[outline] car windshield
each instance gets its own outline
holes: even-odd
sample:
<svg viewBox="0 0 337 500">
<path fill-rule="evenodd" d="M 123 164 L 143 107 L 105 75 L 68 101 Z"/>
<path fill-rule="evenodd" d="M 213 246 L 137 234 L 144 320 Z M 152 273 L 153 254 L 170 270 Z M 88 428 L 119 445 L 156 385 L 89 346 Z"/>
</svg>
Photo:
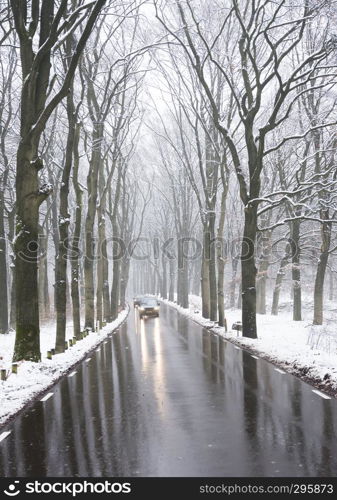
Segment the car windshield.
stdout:
<svg viewBox="0 0 337 500">
<path fill-rule="evenodd" d="M 146 306 L 153 307 L 157 306 L 157 301 L 154 299 L 145 299 L 144 301 L 143 299 L 141 305 Z"/>
</svg>

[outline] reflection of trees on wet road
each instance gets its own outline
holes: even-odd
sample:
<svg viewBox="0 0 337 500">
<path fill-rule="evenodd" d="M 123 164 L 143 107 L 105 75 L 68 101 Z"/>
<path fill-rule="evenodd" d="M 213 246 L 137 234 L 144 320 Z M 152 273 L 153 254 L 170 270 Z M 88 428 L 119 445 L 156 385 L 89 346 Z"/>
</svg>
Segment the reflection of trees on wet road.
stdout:
<svg viewBox="0 0 337 500">
<path fill-rule="evenodd" d="M 252 356 L 197 325 L 166 306 L 162 306 L 161 318 L 141 320 L 131 312 L 128 323 L 90 355 L 91 360 L 78 366 L 76 375 L 64 379 L 52 389 L 54 396 L 44 403 L 37 402 L 18 417 L 8 428 L 13 433 L 0 444 L 0 471 L 3 476 L 217 476 L 326 476 L 335 474 L 337 459 L 336 419 L 337 409 L 335 400 L 323 400 L 313 393 L 310 387 L 293 377 L 275 371 L 273 366 Z"/>
</svg>

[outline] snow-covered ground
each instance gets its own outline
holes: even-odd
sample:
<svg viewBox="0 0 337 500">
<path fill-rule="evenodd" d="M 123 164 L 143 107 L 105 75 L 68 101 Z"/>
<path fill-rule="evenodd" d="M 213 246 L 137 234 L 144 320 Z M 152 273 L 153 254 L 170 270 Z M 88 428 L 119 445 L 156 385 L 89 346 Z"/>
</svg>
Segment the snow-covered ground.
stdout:
<svg viewBox="0 0 337 500">
<path fill-rule="evenodd" d="M 90 351 L 96 346 L 125 320 L 128 314 L 128 310 L 123 310 L 115 321 L 110 323 L 99 332 L 93 332 L 70 348 L 64 353 L 53 356 L 52 360 L 47 360 L 47 351 L 51 349 L 55 344 L 55 325 L 52 324 L 41 327 L 41 349 L 42 359 L 40 363 L 26 362 L 19 363 L 18 374 L 11 374 L 11 364 L 14 346 L 15 336 L 14 332 L 1 336 L 0 353 L 0 368 L 5 369 L 10 373 L 6 381 L 0 381 L 0 426 L 36 396 L 40 393 L 44 391 L 66 373 Z M 72 323 L 67 325 L 67 331 L 66 336 L 67 340 L 73 337 Z"/>
<path fill-rule="evenodd" d="M 284 310 L 277 316 L 267 315 L 257 315 L 258 333 L 258 339 L 254 340 L 237 336 L 237 332 L 230 329 L 235 321 L 241 321 L 241 310 L 227 310 L 226 315 L 228 331 L 201 317 L 201 297 L 193 295 L 189 295 L 190 304 L 189 309 L 184 309 L 171 302 L 164 301 L 179 310 L 179 312 L 200 324 L 215 331 L 220 335 L 231 341 L 255 351 L 269 360 L 276 363 L 285 369 L 314 383 L 323 390 L 327 391 L 331 394 L 337 395 L 337 337 L 336 320 L 333 320 L 333 311 L 328 311 L 326 324 L 322 326 L 313 326 L 308 313 L 310 309 L 309 304 L 304 309 L 304 321 L 298 322 L 293 322 L 290 310 Z"/>
</svg>

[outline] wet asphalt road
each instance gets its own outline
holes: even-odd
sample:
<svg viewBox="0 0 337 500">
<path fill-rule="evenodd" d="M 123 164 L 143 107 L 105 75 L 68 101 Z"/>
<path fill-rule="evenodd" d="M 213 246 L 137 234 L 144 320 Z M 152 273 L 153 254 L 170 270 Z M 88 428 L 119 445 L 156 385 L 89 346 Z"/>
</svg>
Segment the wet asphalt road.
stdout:
<svg viewBox="0 0 337 500">
<path fill-rule="evenodd" d="M 195 324 L 167 306 L 161 306 L 161 318 L 139 320 L 135 312 L 131 309 L 128 322 L 93 354 L 90 361 L 78 365 L 74 376 L 65 378 L 49 390 L 54 395 L 44 402 L 38 401 L 1 431 L 13 431 L 0 444 L 0 473 L 2 477 L 21 476 L 214 476 L 337 476 L 337 401 L 323 399 L 312 391 L 312 387 L 289 375 L 280 373 L 270 364 L 254 357 Z"/>
</svg>

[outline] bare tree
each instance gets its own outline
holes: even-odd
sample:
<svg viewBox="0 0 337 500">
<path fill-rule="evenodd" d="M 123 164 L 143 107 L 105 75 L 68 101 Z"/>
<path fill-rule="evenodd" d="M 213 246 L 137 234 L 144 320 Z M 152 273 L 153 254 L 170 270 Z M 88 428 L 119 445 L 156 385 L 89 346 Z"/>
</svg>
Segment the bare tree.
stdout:
<svg viewBox="0 0 337 500">
<path fill-rule="evenodd" d="M 20 0 L 11 0 L 10 3 L 16 31 L 19 39 L 22 75 L 20 141 L 17 154 L 16 188 L 17 222 L 15 248 L 16 262 L 16 337 L 14 360 L 24 359 L 35 361 L 40 360 L 38 294 L 37 263 L 39 208 L 52 191 L 52 186 L 46 184 L 39 186 L 39 173 L 43 167 L 39 152 L 40 138 L 50 116 L 62 99 L 66 96 L 72 82 L 79 59 L 99 14 L 105 4 L 105 0 L 76 5 L 63 0 L 58 4 L 54 1 L 42 2 L 35 0 L 28 2 Z M 59 42 L 72 34 L 82 24 L 85 23 L 73 54 L 65 77 L 58 91 L 48 100 L 56 79 L 51 77 L 51 69 L 52 51 Z"/>
<path fill-rule="evenodd" d="M 176 3 L 181 26 L 172 26 L 173 21 L 165 18 L 164 8 L 160 13 L 156 3 L 156 10 L 158 19 L 174 40 L 178 42 L 187 56 L 210 102 L 214 124 L 226 143 L 231 156 L 233 166 L 240 188 L 240 195 L 244 208 L 244 222 L 241 263 L 242 275 L 242 313 L 243 335 L 252 338 L 257 338 L 256 319 L 256 279 L 255 248 L 257 229 L 258 208 L 261 196 L 261 175 L 264 169 L 266 156 L 290 140 L 303 137 L 315 129 L 326 127 L 328 123 L 320 123 L 301 134 L 292 134 L 284 137 L 276 144 L 269 144 L 270 133 L 287 121 L 297 100 L 306 90 L 305 85 L 312 80 L 314 70 L 322 77 L 326 77 L 319 86 L 331 85 L 331 78 L 327 77 L 333 64 L 329 62 L 329 57 L 335 50 L 335 39 L 326 41 L 308 55 L 303 57 L 298 65 L 290 71 L 283 71 L 284 61 L 291 56 L 301 40 L 309 22 L 315 14 L 315 10 L 305 1 L 303 6 L 289 9 L 285 1 L 276 2 L 251 2 L 232 0 L 226 9 L 227 13 L 215 34 L 210 36 L 203 29 L 201 14 L 191 2 L 187 0 L 183 7 L 181 2 Z M 211 87 L 207 69 L 209 64 L 215 65 L 223 77 L 228 91 L 235 99 L 240 133 L 243 138 L 240 144 L 227 127 L 223 120 L 222 110 Z M 217 58 L 224 38 L 230 36 L 230 32 L 237 35 L 232 38 L 236 48 L 234 54 L 239 62 L 236 72 L 240 76 L 234 80 L 232 67 L 233 59 L 228 61 L 225 66 Z M 268 22 L 261 23 L 261 19 L 268 8 Z M 239 151 L 243 142 L 244 152 Z"/>
</svg>

